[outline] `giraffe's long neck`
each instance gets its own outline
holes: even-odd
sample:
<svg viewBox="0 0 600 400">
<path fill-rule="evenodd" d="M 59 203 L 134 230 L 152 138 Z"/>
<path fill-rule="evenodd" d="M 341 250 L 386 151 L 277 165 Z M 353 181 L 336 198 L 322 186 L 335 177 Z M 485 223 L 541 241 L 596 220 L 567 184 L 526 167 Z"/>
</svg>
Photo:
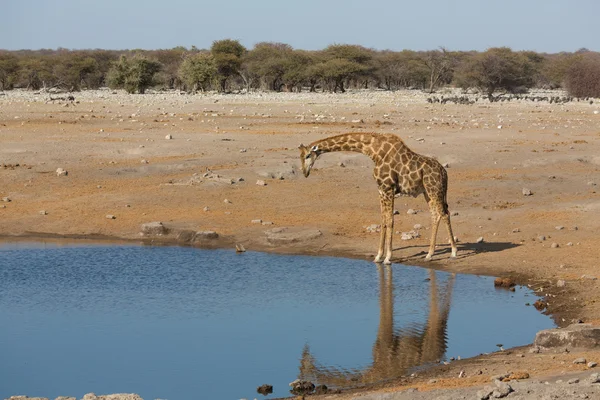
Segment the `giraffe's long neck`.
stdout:
<svg viewBox="0 0 600 400">
<path fill-rule="evenodd" d="M 310 144 L 311 149 L 316 146 L 318 149 L 319 154 L 328 152 L 343 151 L 359 152 L 369 156 L 372 160 L 376 156 L 373 144 L 375 139 L 372 135 L 358 134 L 351 133 L 353 134 L 344 134 L 316 141 Z"/>
</svg>

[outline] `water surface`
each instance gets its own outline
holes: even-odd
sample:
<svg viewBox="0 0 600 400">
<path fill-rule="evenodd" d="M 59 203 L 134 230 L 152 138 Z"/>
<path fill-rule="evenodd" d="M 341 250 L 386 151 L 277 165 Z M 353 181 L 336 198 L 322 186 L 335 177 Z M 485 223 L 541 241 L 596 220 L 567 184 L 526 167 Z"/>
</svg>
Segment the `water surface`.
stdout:
<svg viewBox="0 0 600 400">
<path fill-rule="evenodd" d="M 448 273 L 401 265 L 379 266 L 367 261 L 327 257 L 294 256 L 174 247 L 151 247 L 124 245 L 65 245 L 17 242 L 0 244 L 0 399 L 20 394 L 53 398 L 60 395 L 81 397 L 86 393 L 138 392 L 144 399 L 233 399 L 263 397 L 254 390 L 263 383 L 275 385 L 272 397 L 289 395 L 288 383 L 299 377 L 334 386 L 343 387 L 384 380 L 406 374 L 419 366 L 458 356 L 466 357 L 497 350 L 496 343 L 506 347 L 531 343 L 537 330 L 553 327 L 551 320 L 524 303 L 536 301 L 531 291 L 519 287 L 515 293 L 493 289 L 493 278 Z"/>
</svg>

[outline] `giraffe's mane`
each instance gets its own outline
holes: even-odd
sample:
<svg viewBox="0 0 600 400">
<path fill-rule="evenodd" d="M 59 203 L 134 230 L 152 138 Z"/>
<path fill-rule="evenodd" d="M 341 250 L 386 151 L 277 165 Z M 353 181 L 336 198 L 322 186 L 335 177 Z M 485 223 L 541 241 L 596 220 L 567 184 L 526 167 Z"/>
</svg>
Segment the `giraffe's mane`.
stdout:
<svg viewBox="0 0 600 400">
<path fill-rule="evenodd" d="M 349 132 L 347 133 L 341 134 L 324 138 L 313 142 L 314 143 L 320 142 L 333 139 L 337 139 L 345 137 L 371 137 L 377 139 L 384 139 L 390 140 L 392 137 L 394 141 L 400 142 L 406 146 L 403 140 L 397 135 L 389 133 L 362 132 Z"/>
</svg>

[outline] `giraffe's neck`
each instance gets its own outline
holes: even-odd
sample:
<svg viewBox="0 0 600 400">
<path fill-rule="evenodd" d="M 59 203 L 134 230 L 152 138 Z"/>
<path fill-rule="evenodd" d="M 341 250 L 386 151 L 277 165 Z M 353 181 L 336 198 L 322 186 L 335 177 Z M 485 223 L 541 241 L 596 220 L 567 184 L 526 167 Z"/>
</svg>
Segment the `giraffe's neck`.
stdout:
<svg viewBox="0 0 600 400">
<path fill-rule="evenodd" d="M 323 153 L 339 151 L 346 151 L 363 153 L 373 159 L 374 159 L 376 155 L 374 147 L 374 137 L 370 135 L 355 133 L 345 134 L 316 141 L 310 144 L 310 148 L 317 147 L 319 154 Z"/>
</svg>

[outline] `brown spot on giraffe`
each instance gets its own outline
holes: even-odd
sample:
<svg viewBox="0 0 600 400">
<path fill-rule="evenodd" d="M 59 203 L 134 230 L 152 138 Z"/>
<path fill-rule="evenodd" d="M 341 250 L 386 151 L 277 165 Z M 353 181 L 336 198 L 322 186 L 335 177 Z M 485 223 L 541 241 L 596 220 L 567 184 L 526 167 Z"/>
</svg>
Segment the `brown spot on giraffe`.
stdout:
<svg viewBox="0 0 600 400">
<path fill-rule="evenodd" d="M 437 233 L 440 221 L 443 220 L 448 233 L 452 250 L 451 256 L 456 257 L 457 249 L 452 231 L 449 212 L 446 198 L 448 182 L 447 172 L 437 160 L 415 153 L 405 145 L 401 138 L 392 134 L 360 133 L 349 133 L 326 138 L 316 141 L 307 146 L 299 145 L 302 169 L 305 176 L 308 177 L 316 159 L 323 153 L 338 151 L 350 151 L 363 153 L 371 158 L 375 164 L 373 175 L 379 187 L 381 214 L 382 218 L 380 242 L 375 262 L 391 263 L 392 249 L 394 196 L 397 194 L 415 196 L 423 193 L 430 209 L 432 220 L 432 228 L 430 244 L 426 259 L 431 259 L 435 249 Z"/>
</svg>

